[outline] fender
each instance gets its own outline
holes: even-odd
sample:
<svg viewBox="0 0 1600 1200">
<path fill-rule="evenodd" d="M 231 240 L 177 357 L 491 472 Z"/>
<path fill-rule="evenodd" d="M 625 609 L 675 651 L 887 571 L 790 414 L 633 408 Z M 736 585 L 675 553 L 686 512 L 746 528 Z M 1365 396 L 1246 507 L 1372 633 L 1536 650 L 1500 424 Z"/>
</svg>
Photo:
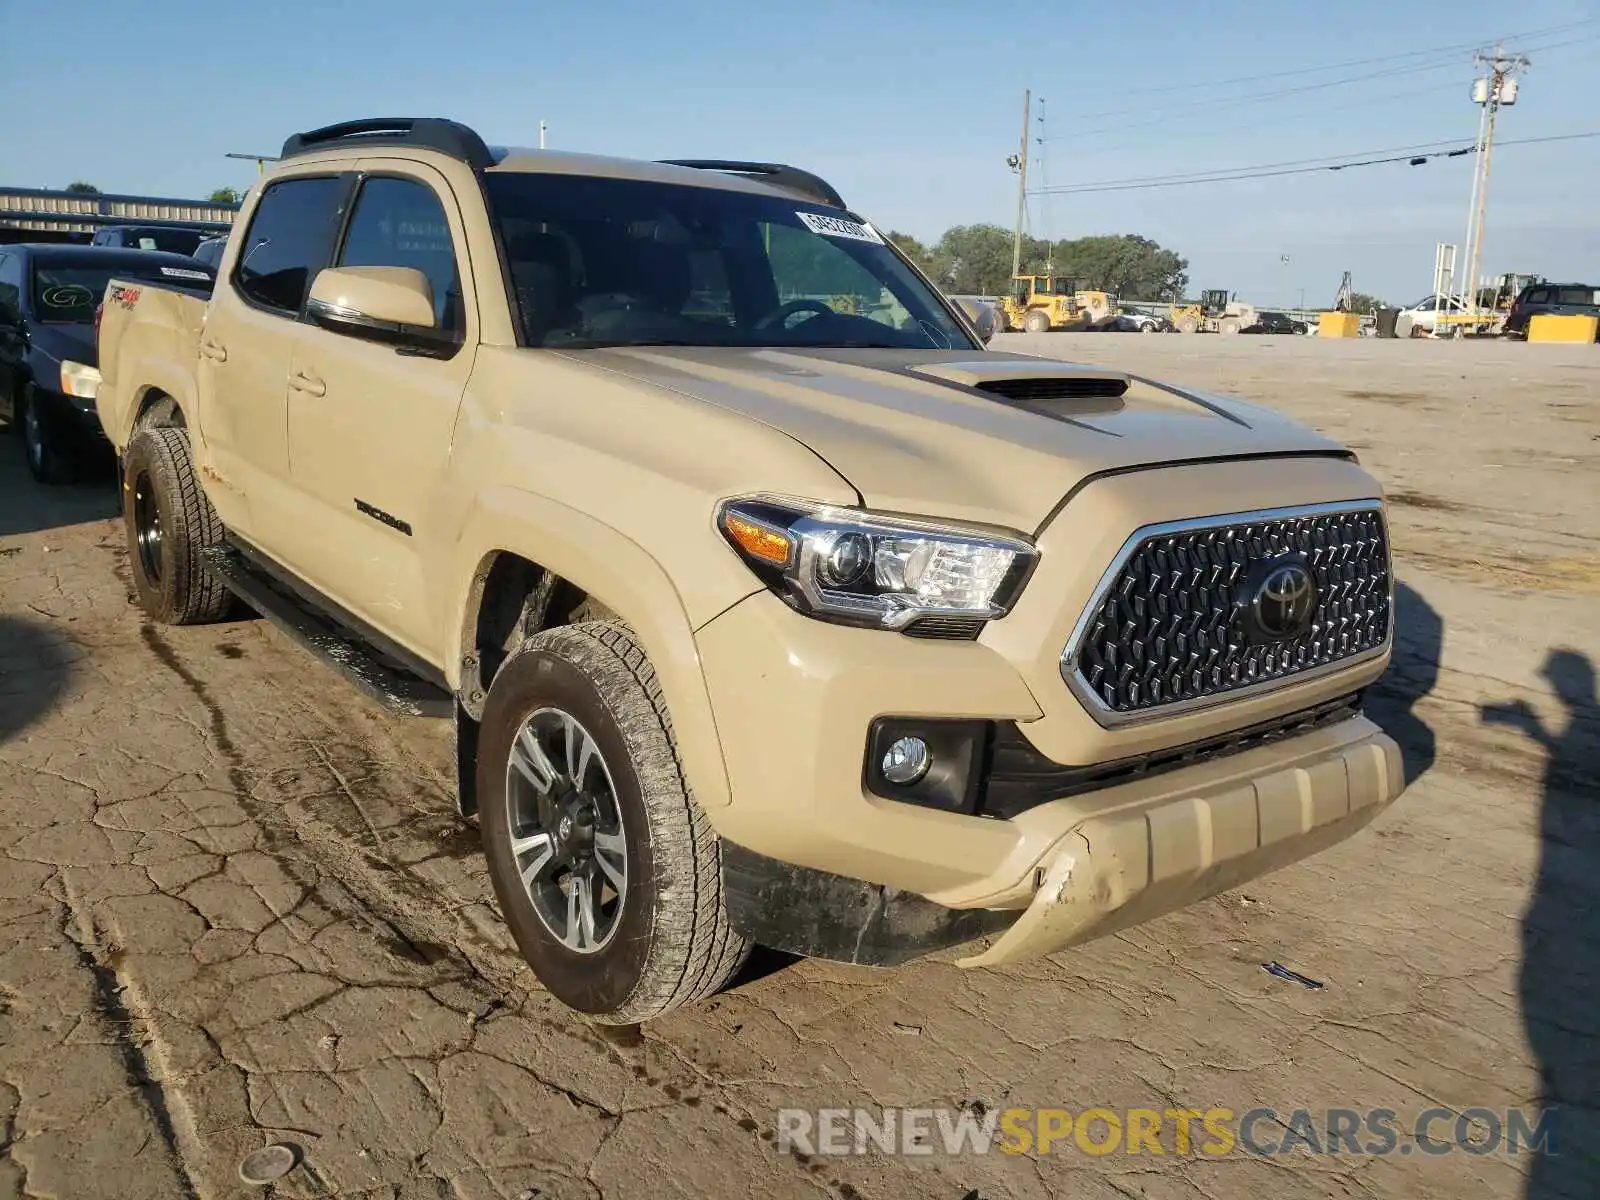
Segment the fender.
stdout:
<svg viewBox="0 0 1600 1200">
<path fill-rule="evenodd" d="M 472 650 L 478 607 L 473 585 L 484 563 L 497 552 L 511 552 L 554 572 L 606 605 L 634 630 L 653 661 L 670 713 L 685 774 L 698 801 L 706 808 L 724 807 L 732 801 L 729 781 L 693 629 L 682 598 L 659 562 L 636 542 L 614 528 L 550 498 L 520 489 L 504 487 L 481 492 L 461 523 L 448 579 L 462 583 L 442 607 L 448 622 L 438 642 L 457 651 L 444 667 L 451 687 L 460 687 L 463 657 Z M 761 589 L 758 585 L 727 598 L 728 606 Z"/>
<path fill-rule="evenodd" d="M 116 414 L 116 429 L 108 434 L 119 452 L 125 452 L 132 436 L 135 423 L 147 397 L 154 391 L 170 397 L 182 415 L 197 454 L 203 439 L 199 419 L 199 405 L 196 400 L 194 377 L 172 362 L 151 357 L 127 365 L 128 375 L 141 381 L 125 404 Z"/>
</svg>

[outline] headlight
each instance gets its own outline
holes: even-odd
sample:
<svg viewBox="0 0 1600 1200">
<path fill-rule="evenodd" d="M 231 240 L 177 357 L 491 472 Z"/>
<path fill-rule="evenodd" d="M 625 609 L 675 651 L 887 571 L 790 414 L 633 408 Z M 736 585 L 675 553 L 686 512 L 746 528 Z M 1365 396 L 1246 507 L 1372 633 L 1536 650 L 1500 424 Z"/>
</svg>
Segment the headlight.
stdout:
<svg viewBox="0 0 1600 1200">
<path fill-rule="evenodd" d="M 69 360 L 62 360 L 60 374 L 61 391 L 65 394 L 82 399 L 92 400 L 96 398 L 102 378 L 100 371 L 95 367 Z"/>
<path fill-rule="evenodd" d="M 768 587 L 801 613 L 839 623 L 900 630 L 926 617 L 964 619 L 973 627 L 1008 612 L 1038 556 L 1033 545 L 1019 537 L 798 500 L 760 497 L 725 501 L 718 510 L 717 524 L 726 540 Z"/>
</svg>

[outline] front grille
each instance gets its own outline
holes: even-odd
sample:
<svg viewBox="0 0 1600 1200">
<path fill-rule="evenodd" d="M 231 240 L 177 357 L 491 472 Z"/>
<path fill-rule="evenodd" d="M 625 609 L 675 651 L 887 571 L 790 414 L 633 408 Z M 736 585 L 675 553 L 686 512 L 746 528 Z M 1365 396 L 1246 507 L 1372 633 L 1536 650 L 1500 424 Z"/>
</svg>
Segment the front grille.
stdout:
<svg viewBox="0 0 1600 1200">
<path fill-rule="evenodd" d="M 1061 377 L 1026 378 L 988 380 L 975 385 L 978 389 L 1018 401 L 1088 398 L 1119 398 L 1129 389 L 1129 380 L 1125 378 L 1090 376 L 1065 376 Z"/>
<path fill-rule="evenodd" d="M 1153 529 L 1126 554 L 1110 583 L 1099 592 L 1081 633 L 1063 660 L 1063 672 L 1079 695 L 1110 714 L 1136 714 L 1267 684 L 1376 650 L 1387 641 L 1391 624 L 1387 534 L 1381 510 L 1374 505 L 1333 511 L 1290 511 L 1195 527 L 1194 523 Z M 1272 640 L 1251 623 L 1250 610 L 1264 572 L 1279 562 L 1298 562 L 1308 568 L 1316 587 L 1315 606 L 1302 633 Z"/>
<path fill-rule="evenodd" d="M 1060 765 L 1040 754 L 1013 722 L 998 724 L 989 745 L 988 766 L 978 800 L 978 814 L 1006 820 L 1049 801 L 1123 784 L 1233 755 L 1330 726 L 1362 714 L 1362 693 L 1351 693 L 1312 707 L 1211 738 L 1134 757 L 1088 766 Z"/>
</svg>

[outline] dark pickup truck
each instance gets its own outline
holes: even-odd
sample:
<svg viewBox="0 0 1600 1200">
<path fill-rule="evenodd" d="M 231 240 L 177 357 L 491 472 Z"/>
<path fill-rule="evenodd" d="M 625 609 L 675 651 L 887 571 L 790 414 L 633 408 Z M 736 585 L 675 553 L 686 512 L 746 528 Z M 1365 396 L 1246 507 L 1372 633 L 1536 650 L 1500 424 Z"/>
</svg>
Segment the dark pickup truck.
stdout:
<svg viewBox="0 0 1600 1200">
<path fill-rule="evenodd" d="M 147 282 L 209 298 L 214 271 L 184 256 L 155 251 L 55 244 L 0 246 L 0 418 L 20 428 L 28 468 L 41 483 L 70 483 L 79 477 L 84 466 L 107 447 L 94 406 L 100 380 L 95 339 L 97 309 L 113 275 L 133 285 Z"/>
</svg>

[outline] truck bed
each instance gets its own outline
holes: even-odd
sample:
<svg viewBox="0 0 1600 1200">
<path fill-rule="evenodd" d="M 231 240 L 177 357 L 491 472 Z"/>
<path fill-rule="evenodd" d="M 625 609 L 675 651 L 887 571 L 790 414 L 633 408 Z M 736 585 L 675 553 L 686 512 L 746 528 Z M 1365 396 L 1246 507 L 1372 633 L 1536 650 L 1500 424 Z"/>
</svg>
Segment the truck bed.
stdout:
<svg viewBox="0 0 1600 1200">
<path fill-rule="evenodd" d="M 212 284 L 177 280 L 153 283 L 145 279 L 116 277 L 107 284 L 97 338 L 102 381 L 96 403 L 101 426 L 119 453 L 125 450 L 145 390 L 154 386 L 175 397 L 192 394 L 202 328 L 213 288 Z"/>
</svg>

